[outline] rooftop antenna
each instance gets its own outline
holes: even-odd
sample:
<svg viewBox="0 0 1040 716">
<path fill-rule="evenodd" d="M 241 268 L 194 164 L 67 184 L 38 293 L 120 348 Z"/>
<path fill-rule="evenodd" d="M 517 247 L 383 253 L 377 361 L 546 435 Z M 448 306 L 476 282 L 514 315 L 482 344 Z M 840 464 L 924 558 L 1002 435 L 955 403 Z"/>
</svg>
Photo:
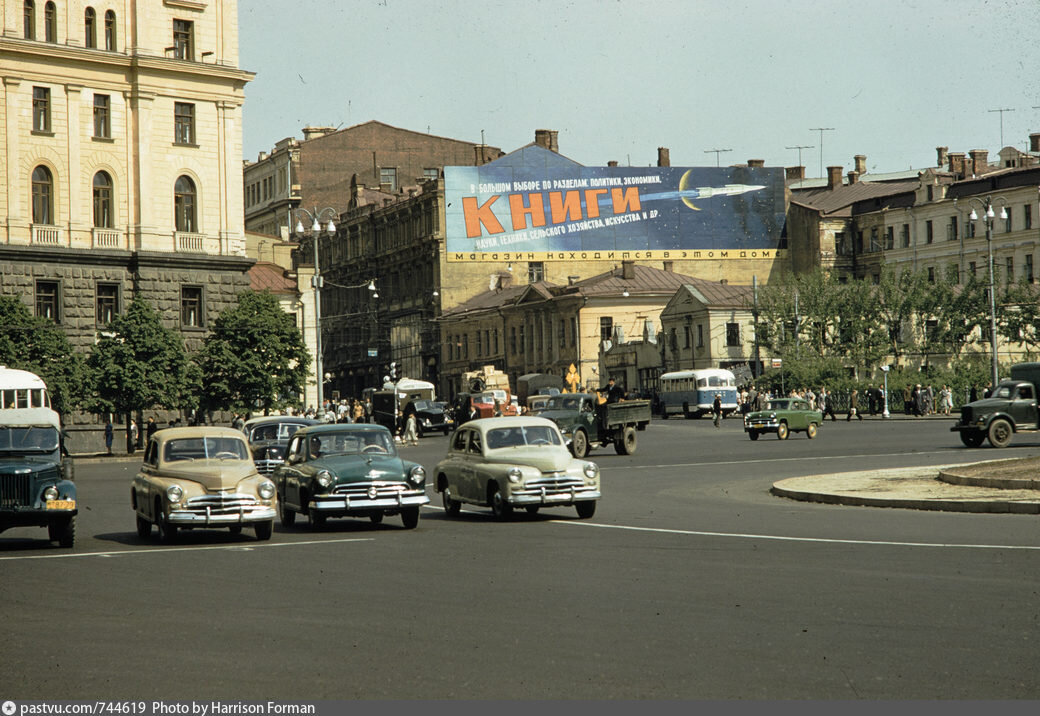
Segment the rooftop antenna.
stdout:
<svg viewBox="0 0 1040 716">
<path fill-rule="evenodd" d="M 724 152 L 729 152 L 733 149 L 711 149 L 709 150 L 704 150 L 704 153 L 716 153 L 717 169 L 720 165 L 720 154 Z"/>
<path fill-rule="evenodd" d="M 820 163 L 819 176 L 822 177 L 824 176 L 823 169 L 823 131 L 832 131 L 836 128 L 830 127 L 820 127 L 818 128 L 810 128 L 810 131 L 820 131 Z"/>
<path fill-rule="evenodd" d="M 797 145 L 795 146 L 788 146 L 784 148 L 789 149 L 794 149 L 798 150 L 798 166 L 803 167 L 802 160 L 802 149 L 814 148 L 814 145 Z"/>
<path fill-rule="evenodd" d="M 992 109 L 987 111 L 990 113 L 1000 113 L 1000 148 L 1003 149 L 1004 147 L 1003 122 L 1003 114 L 1006 112 L 1016 111 L 1011 108 L 1001 108 L 999 109 Z"/>
</svg>

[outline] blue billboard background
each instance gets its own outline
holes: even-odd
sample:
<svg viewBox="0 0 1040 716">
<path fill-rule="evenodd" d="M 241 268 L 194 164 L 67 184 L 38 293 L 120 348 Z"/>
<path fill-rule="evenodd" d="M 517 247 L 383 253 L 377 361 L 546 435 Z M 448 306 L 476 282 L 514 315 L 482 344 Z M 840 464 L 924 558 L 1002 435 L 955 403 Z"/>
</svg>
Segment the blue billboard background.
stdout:
<svg viewBox="0 0 1040 716">
<path fill-rule="evenodd" d="M 752 167 L 699 168 L 679 167 L 584 167 L 539 147 L 530 147 L 481 167 L 445 167 L 447 250 L 452 253 L 652 251 L 681 250 L 741 251 L 779 248 L 785 221 L 784 169 L 780 168 Z M 544 220 L 536 221 L 528 212 L 542 201 Z M 511 203 L 524 209 L 518 213 L 523 228 L 515 229 Z M 553 211 L 549 207 L 554 199 L 557 206 L 567 199 L 570 212 Z M 637 191 L 638 209 L 634 209 L 632 188 Z"/>
</svg>

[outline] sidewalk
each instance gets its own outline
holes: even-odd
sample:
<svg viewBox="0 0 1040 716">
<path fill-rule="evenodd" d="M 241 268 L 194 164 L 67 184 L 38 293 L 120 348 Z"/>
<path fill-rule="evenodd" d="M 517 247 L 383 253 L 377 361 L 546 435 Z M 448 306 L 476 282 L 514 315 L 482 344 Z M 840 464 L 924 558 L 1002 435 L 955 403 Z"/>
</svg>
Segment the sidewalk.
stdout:
<svg viewBox="0 0 1040 716">
<path fill-rule="evenodd" d="M 1040 464 L 1034 459 L 1021 460 L 998 460 L 979 463 L 838 473 L 786 479 L 773 484 L 771 491 L 774 495 L 805 501 L 858 506 L 889 507 L 930 510 L 989 513 L 1040 514 L 1040 479 L 1036 478 Z"/>
</svg>

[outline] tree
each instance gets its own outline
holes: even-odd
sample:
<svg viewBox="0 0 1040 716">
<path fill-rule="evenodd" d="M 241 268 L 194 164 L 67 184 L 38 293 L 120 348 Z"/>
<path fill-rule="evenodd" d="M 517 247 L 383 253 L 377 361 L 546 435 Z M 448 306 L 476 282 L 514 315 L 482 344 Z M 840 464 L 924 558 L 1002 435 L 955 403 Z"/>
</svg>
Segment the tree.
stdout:
<svg viewBox="0 0 1040 716">
<path fill-rule="evenodd" d="M 157 406 L 168 409 L 179 409 L 189 406 L 193 388 L 189 363 L 182 339 L 176 332 L 161 325 L 159 315 L 144 299 L 136 297 L 125 313 L 116 317 L 107 327 L 90 356 L 88 363 L 94 374 L 97 392 L 92 409 L 100 413 L 113 412 L 126 416 L 128 451 L 133 451 L 130 435 L 131 416 L 134 412 Z"/>
<path fill-rule="evenodd" d="M 59 414 L 76 409 L 85 403 L 91 390 L 85 357 L 76 351 L 62 329 L 50 320 L 32 315 L 26 305 L 17 297 L 0 297 L 0 365 L 30 371 L 40 376 L 47 385 L 53 407 Z"/>
<path fill-rule="evenodd" d="M 244 412 L 259 409 L 266 413 L 292 405 L 299 405 L 299 398 L 309 371 L 310 356 L 292 316 L 283 311 L 275 298 L 268 292 L 247 291 L 239 295 L 237 305 L 225 310 L 218 318 L 198 357 L 199 366 L 206 380 L 206 390 L 202 398 L 203 409 L 231 409 Z"/>
</svg>

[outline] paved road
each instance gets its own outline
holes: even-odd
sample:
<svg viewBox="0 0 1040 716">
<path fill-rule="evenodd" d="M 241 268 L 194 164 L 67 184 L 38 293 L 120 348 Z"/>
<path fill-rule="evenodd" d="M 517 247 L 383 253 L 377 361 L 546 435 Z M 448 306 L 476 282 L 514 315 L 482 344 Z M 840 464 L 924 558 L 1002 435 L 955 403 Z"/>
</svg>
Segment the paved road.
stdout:
<svg viewBox="0 0 1040 716">
<path fill-rule="evenodd" d="M 458 520 L 426 508 L 418 530 L 341 519 L 321 533 L 277 528 L 269 544 L 215 532 L 195 532 L 173 547 L 138 541 L 127 499 L 133 463 L 80 464 L 78 471 L 83 511 L 75 550 L 46 546 L 42 531 L 23 529 L 0 533 L 0 597 L 5 617 L 0 652 L 4 698 L 441 699 L 504 698 L 1034 699 L 1040 697 L 1039 533 L 1035 515 L 973 515 L 802 503 L 771 496 L 768 489 L 778 479 L 821 472 L 948 463 L 996 457 L 996 451 L 963 449 L 943 421 L 827 423 L 817 440 L 747 440 L 735 419 L 716 431 L 708 421 L 669 420 L 639 434 L 640 452 L 625 458 L 600 449 L 593 454 L 603 468 L 605 497 L 594 519 L 583 521 L 564 508 L 498 525 L 486 510 L 466 510 Z M 432 467 L 446 446 L 444 437 L 430 437 L 406 453 Z M 1040 456 L 1040 442 L 1022 441 L 998 456 Z"/>
</svg>

